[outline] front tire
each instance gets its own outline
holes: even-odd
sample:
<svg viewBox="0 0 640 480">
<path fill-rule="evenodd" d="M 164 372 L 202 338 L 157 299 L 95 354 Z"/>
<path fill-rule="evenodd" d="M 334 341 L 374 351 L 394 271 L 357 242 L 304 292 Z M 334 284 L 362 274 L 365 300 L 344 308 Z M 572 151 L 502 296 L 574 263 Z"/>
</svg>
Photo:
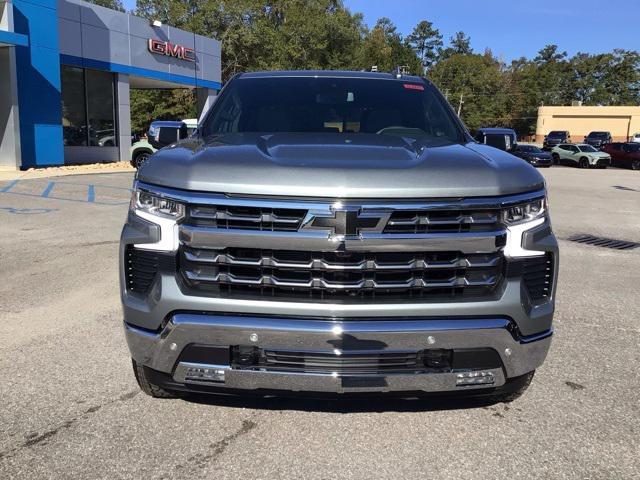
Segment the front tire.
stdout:
<svg viewBox="0 0 640 480">
<path fill-rule="evenodd" d="M 640 160 L 633 160 L 631 164 L 631 169 L 636 171 L 640 170 Z"/>
<path fill-rule="evenodd" d="M 589 162 L 587 158 L 586 157 L 582 157 L 579 161 L 579 167 L 584 169 L 588 169 L 589 167 Z"/>
<path fill-rule="evenodd" d="M 134 168 L 139 169 L 148 159 L 151 155 L 151 153 L 147 152 L 141 152 L 137 154 L 136 154 L 132 162 Z"/>
<path fill-rule="evenodd" d="M 144 393 L 155 398 L 162 398 L 166 399 L 177 398 L 176 394 L 170 391 L 164 389 L 150 382 L 146 373 L 144 366 L 137 363 L 136 361 L 132 359 L 132 363 L 135 377 L 139 386 Z"/>
</svg>

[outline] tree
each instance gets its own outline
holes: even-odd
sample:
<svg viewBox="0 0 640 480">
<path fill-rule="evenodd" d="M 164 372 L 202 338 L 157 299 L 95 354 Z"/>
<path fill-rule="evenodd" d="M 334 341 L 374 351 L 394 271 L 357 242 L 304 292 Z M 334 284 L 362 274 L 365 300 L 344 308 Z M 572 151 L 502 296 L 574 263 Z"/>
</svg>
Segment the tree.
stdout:
<svg viewBox="0 0 640 480">
<path fill-rule="evenodd" d="M 459 31 L 452 37 L 450 37 L 450 43 L 448 47 L 443 49 L 440 49 L 439 54 L 439 60 L 445 60 L 456 54 L 461 55 L 465 55 L 474 53 L 470 45 L 470 37 L 466 36 L 463 31 Z"/>
<path fill-rule="evenodd" d="M 422 64 L 425 73 L 437 59 L 439 49 L 443 46 L 442 37 L 438 29 L 434 28 L 431 22 L 423 20 L 416 26 L 411 34 L 406 38 L 407 42 L 416 53 Z"/>
<path fill-rule="evenodd" d="M 125 10 L 124 6 L 121 0 L 86 0 L 90 3 L 108 8 L 119 11 L 124 12 Z"/>
<path fill-rule="evenodd" d="M 436 85 L 444 92 L 449 92 L 449 98 L 456 110 L 462 101 L 461 118 L 470 129 L 492 126 L 509 126 L 512 122 L 512 105 L 513 97 L 510 93 L 511 89 L 509 81 L 509 76 L 505 74 L 504 67 L 496 58 L 487 55 L 469 54 L 453 54 L 452 56 L 437 63 L 431 70 L 431 77 Z"/>
<path fill-rule="evenodd" d="M 545 64 L 564 61 L 567 57 L 567 52 L 565 51 L 559 52 L 558 46 L 554 44 L 548 44 L 538 52 L 537 56 L 532 60 L 538 64 Z"/>
<path fill-rule="evenodd" d="M 197 116 L 195 95 L 193 90 L 185 89 L 154 89 L 148 90 L 132 89 L 130 94 L 131 110 L 131 129 L 132 133 L 141 133 L 147 131 L 150 123 L 155 120 L 179 120 L 187 118 L 194 118 Z"/>
<path fill-rule="evenodd" d="M 421 74 L 423 70 L 421 63 L 411 46 L 397 32 L 395 25 L 388 18 L 384 17 L 379 19 L 373 29 L 365 36 L 362 49 L 363 53 L 362 68 L 368 70 L 373 66 L 377 66 L 379 71 L 384 71 L 389 72 L 400 66 L 407 68 L 410 73 L 417 74 Z"/>
<path fill-rule="evenodd" d="M 463 55 L 473 53 L 470 43 L 471 42 L 470 37 L 466 36 L 463 31 L 459 31 L 451 39 L 451 47 L 454 53 Z"/>
</svg>

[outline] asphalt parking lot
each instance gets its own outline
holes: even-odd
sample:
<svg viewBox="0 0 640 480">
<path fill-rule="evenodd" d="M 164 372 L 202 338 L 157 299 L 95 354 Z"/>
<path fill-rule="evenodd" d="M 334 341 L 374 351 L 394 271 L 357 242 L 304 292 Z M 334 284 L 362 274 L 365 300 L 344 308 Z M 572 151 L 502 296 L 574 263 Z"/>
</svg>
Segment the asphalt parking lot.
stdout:
<svg viewBox="0 0 640 480">
<path fill-rule="evenodd" d="M 525 396 L 510 404 L 485 405 L 447 400 L 337 400 L 194 398 L 183 400 L 155 400 L 141 393 L 135 382 L 122 330 L 117 281 L 118 236 L 126 214 L 132 175 L 127 173 L 87 175 L 0 182 L 0 372 L 0 478 L 233 478 L 464 478 L 638 478 L 640 474 L 640 293 L 640 249 L 619 251 L 573 243 L 565 239 L 574 233 L 587 233 L 640 242 L 640 173 L 627 170 L 584 170 L 556 167 L 542 171 L 548 183 L 554 228 L 561 242 L 561 266 L 557 300 L 556 333 L 550 354 Z"/>
</svg>

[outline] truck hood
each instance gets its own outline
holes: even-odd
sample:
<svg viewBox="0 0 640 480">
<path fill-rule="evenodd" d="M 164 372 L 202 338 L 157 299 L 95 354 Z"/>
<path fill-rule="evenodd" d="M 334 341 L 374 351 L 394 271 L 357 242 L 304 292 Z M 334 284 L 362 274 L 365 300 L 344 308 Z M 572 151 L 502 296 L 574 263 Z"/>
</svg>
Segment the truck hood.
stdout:
<svg viewBox="0 0 640 480">
<path fill-rule="evenodd" d="M 146 183 L 184 190 L 246 195 L 261 195 L 327 198 L 392 198 L 403 199 L 508 195 L 544 188 L 544 180 L 535 168 L 506 152 L 473 142 L 465 144 L 437 142 L 427 143 L 395 136 L 367 134 L 305 133 L 251 134 L 244 133 L 212 137 L 207 139 L 193 138 L 162 149 L 150 158 L 138 172 L 138 179 Z"/>
</svg>

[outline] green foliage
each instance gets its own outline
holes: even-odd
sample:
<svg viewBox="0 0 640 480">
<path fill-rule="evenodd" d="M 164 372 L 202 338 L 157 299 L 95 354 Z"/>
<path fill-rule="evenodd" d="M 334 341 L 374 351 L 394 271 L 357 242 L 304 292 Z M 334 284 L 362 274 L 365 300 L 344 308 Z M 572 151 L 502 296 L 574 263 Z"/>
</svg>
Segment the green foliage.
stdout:
<svg viewBox="0 0 640 480">
<path fill-rule="evenodd" d="M 470 37 L 466 36 L 463 31 L 458 31 L 454 36 L 450 38 L 450 45 L 446 48 L 440 50 L 439 56 L 441 60 L 445 60 L 450 57 L 454 55 L 469 55 L 473 53 L 471 46 L 471 42 Z"/>
<path fill-rule="evenodd" d="M 131 89 L 131 123 L 132 133 L 142 133 L 147 131 L 150 123 L 154 120 L 179 120 L 197 117 L 194 91 L 186 89 L 164 90 L 145 90 Z"/>
<path fill-rule="evenodd" d="M 86 0 L 90 3 L 109 8 L 115 10 L 119 11 L 124 12 L 125 10 L 124 6 L 121 0 Z"/>
<path fill-rule="evenodd" d="M 455 109 L 461 108 L 461 117 L 470 129 L 476 129 L 481 127 L 503 125 L 510 122 L 512 98 L 510 94 L 509 78 L 503 73 L 503 65 L 489 54 L 482 55 L 476 54 L 454 54 L 439 62 L 432 68 L 430 75 L 435 84 L 445 93 Z"/>
<path fill-rule="evenodd" d="M 414 74 L 421 74 L 423 70 L 421 63 L 415 52 L 409 42 L 403 39 L 390 19 L 382 16 L 377 22 L 373 29 L 365 35 L 363 43 L 363 57 L 360 67 L 365 70 L 370 70 L 372 66 L 377 66 L 379 72 L 392 72 L 396 67 L 403 66 L 407 72 Z"/>
<path fill-rule="evenodd" d="M 438 29 L 434 28 L 431 22 L 423 20 L 416 26 L 411 34 L 407 38 L 407 42 L 412 48 L 422 63 L 425 73 L 429 68 L 438 58 L 438 53 L 443 45 L 442 36 Z"/>
</svg>

